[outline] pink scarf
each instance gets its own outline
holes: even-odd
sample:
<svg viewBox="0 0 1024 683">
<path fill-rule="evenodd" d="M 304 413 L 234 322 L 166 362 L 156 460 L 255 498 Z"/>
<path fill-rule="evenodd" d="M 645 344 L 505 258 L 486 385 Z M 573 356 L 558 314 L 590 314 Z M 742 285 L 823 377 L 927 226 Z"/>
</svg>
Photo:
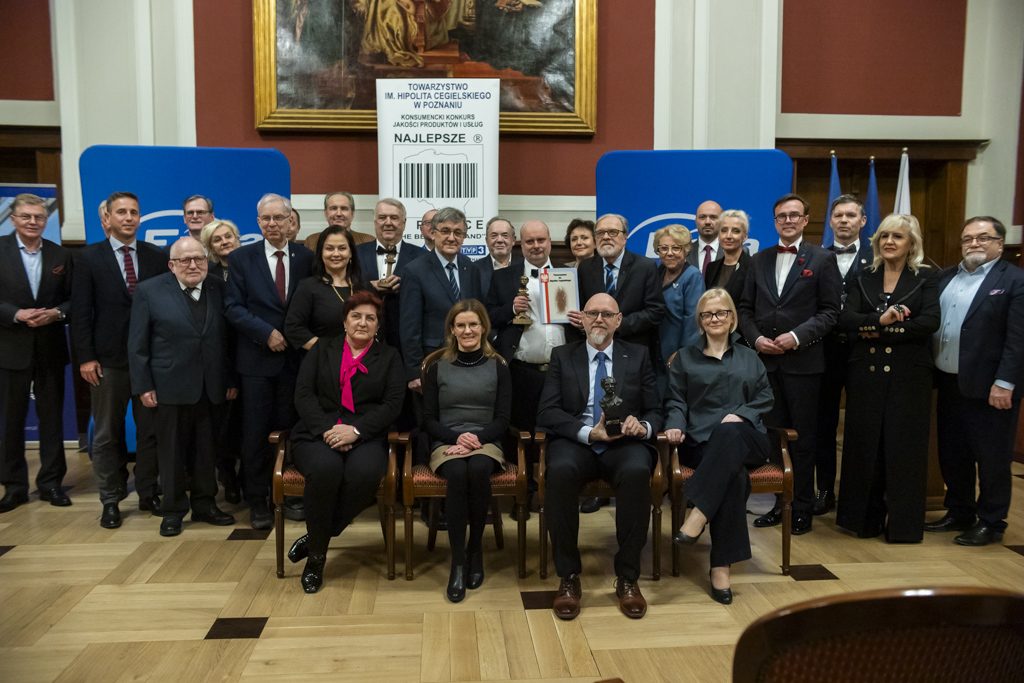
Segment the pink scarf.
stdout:
<svg viewBox="0 0 1024 683">
<path fill-rule="evenodd" d="M 358 357 L 353 357 L 350 347 L 345 341 L 344 345 L 343 356 L 340 368 L 341 405 L 351 412 L 354 412 L 354 401 L 352 393 L 351 382 L 357 371 L 367 374 L 368 370 L 360 361 L 373 344 L 372 340 L 371 343 L 362 351 Z M 339 424 L 342 422 L 339 418 Z"/>
</svg>

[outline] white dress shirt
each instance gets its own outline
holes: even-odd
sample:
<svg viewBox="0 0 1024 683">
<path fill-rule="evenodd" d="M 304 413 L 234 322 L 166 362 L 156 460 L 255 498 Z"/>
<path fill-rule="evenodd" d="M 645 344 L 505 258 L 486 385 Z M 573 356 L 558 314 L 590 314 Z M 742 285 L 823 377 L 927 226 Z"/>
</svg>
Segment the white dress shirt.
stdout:
<svg viewBox="0 0 1024 683">
<path fill-rule="evenodd" d="M 387 272 L 387 257 L 386 253 L 379 253 L 379 249 L 383 248 L 387 249 L 386 245 L 382 244 L 379 240 L 375 240 L 375 254 L 377 265 L 378 279 L 385 279 Z M 398 264 L 401 254 L 401 249 L 404 242 L 400 240 L 395 246 L 396 251 L 395 256 L 395 261 L 392 265 L 392 274 L 394 274 Z"/>
<path fill-rule="evenodd" d="M 271 280 L 276 283 L 276 276 L 278 259 L 275 252 L 281 251 L 284 255 L 281 260 L 284 265 L 285 287 L 285 292 L 289 292 L 290 280 L 290 270 L 289 245 L 286 243 L 282 249 L 278 249 L 265 239 L 264 240 L 265 250 L 266 256 L 270 271 Z"/>
<path fill-rule="evenodd" d="M 38 293 L 41 279 L 42 269 L 41 258 L 42 260 L 42 242 L 40 241 L 39 247 L 34 251 L 30 251 L 20 238 L 16 231 L 15 234 L 22 262 L 24 266 L 34 300 L 38 298 Z"/>
<path fill-rule="evenodd" d="M 179 286 L 183 292 L 193 300 L 198 302 L 201 295 L 202 288 L 203 282 L 201 281 L 194 287 L 192 293 L 188 292 L 188 287 L 179 280 L 178 282 Z"/>
<path fill-rule="evenodd" d="M 535 272 L 553 268 L 549 259 L 539 270 L 524 260 L 524 274 L 530 278 L 526 288 L 530 299 L 528 311 L 530 317 L 534 322 L 523 329 L 519 345 L 514 355 L 514 359 L 529 363 L 538 364 L 549 363 L 552 349 L 565 343 L 565 330 L 561 324 L 546 324 L 539 322 L 542 318 L 541 303 L 541 283 Z"/>
<path fill-rule="evenodd" d="M 707 247 L 711 247 L 711 250 L 709 262 L 714 262 L 718 257 L 720 247 L 720 243 L 717 237 L 710 243 L 703 242 L 703 238 L 698 237 L 697 248 L 697 266 L 703 270 L 703 265 Z"/>
<path fill-rule="evenodd" d="M 585 345 L 588 355 L 589 390 L 585 411 L 582 417 L 585 425 L 577 432 L 577 440 L 584 444 L 590 445 L 590 434 L 600 416 L 593 415 L 593 407 L 595 392 L 595 382 L 598 363 L 596 356 L 600 352 L 587 341 Z M 603 351 L 606 357 L 604 362 L 607 376 L 613 376 L 613 352 L 614 342 L 611 342 Z M 651 425 L 646 421 L 640 421 L 646 427 L 646 433 L 643 438 L 649 438 L 651 434 Z"/>
<path fill-rule="evenodd" d="M 787 278 L 797 258 L 797 254 L 778 252 L 776 262 L 776 274 L 777 294 L 781 296 Z M 799 251 L 803 239 L 801 235 L 792 245 L 785 245 L 780 238 L 778 246 L 783 247 L 791 246 Z"/>
<path fill-rule="evenodd" d="M 618 279 L 625 252 L 625 247 L 611 265 L 612 267 L 612 276 L 616 291 L 618 291 Z M 602 257 L 602 281 L 606 283 L 606 278 L 608 262 Z"/>
<path fill-rule="evenodd" d="M 127 276 L 125 268 L 123 247 L 128 246 L 126 247 L 130 250 L 137 281 L 139 274 L 139 265 L 137 255 L 137 240 L 133 240 L 127 245 L 124 244 L 112 236 L 108 240 L 113 250 L 121 272 L 122 276 L 127 286 Z"/>
<path fill-rule="evenodd" d="M 858 255 L 859 250 L 855 249 L 852 253 L 836 254 L 837 262 L 842 278 L 845 279 L 850 269 L 856 260 Z M 844 245 L 838 242 L 835 242 L 835 246 L 846 247 L 850 245 Z M 856 241 L 850 244 L 858 245 Z"/>
</svg>

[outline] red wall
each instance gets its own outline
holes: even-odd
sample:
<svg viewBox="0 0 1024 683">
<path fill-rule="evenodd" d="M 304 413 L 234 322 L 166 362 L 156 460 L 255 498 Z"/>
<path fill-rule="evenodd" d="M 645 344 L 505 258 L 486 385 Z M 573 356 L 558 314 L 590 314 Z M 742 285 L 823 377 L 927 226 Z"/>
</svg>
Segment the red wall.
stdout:
<svg viewBox="0 0 1024 683">
<path fill-rule="evenodd" d="M 51 49 L 49 8 L 47 0 L 0 0 L 0 100 L 23 100 L 54 101 L 54 91 Z"/>
<path fill-rule="evenodd" d="M 786 0 L 783 21 L 782 93 L 781 110 L 785 113 L 947 116 L 960 116 L 967 0 Z"/>
<path fill-rule="evenodd" d="M 359 194 L 377 194 L 377 137 L 372 134 L 262 134 L 255 129 L 253 70 L 252 5 L 248 2 L 214 2 L 194 0 L 197 123 L 197 137 L 199 146 L 250 147 L 275 147 L 286 155 L 292 166 L 292 193 L 317 194 L 342 189 Z M 606 0 L 599 4 L 597 133 L 593 137 L 501 136 L 499 192 L 503 194 L 560 195 L 591 195 L 595 193 L 594 169 L 599 158 L 608 151 L 626 149 L 651 149 L 653 142 L 653 90 L 654 0 Z"/>
</svg>

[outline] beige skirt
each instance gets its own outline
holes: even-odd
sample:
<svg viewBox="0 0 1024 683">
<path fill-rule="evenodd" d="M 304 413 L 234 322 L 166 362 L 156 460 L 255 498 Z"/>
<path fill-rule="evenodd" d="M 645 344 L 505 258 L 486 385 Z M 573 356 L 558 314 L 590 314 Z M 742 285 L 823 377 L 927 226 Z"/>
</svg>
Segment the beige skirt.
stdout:
<svg viewBox="0 0 1024 683">
<path fill-rule="evenodd" d="M 504 468 L 506 465 L 501 449 L 494 444 L 488 443 L 480 448 L 463 455 L 445 455 L 445 452 L 451 445 L 442 445 L 435 449 L 431 454 L 429 466 L 432 471 L 436 472 L 438 467 L 449 460 L 464 458 L 477 454 L 483 454 L 495 460 Z"/>
</svg>

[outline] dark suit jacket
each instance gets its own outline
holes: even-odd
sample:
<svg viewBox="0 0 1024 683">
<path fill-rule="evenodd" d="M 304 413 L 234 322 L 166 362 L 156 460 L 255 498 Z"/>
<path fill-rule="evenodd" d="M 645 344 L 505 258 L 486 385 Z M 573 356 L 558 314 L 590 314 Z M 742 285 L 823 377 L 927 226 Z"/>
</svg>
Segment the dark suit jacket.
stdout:
<svg viewBox="0 0 1024 683">
<path fill-rule="evenodd" d="M 537 426 L 551 432 L 555 437 L 573 440 L 584 425 L 583 417 L 589 397 L 589 361 L 585 342 L 577 341 L 554 348 L 539 406 Z M 616 338 L 613 343 L 612 375 L 617 381 L 617 392 L 623 402 L 623 416 L 632 415 L 641 421 L 647 421 L 651 426 L 651 439 L 643 442 L 653 450 L 654 437 L 662 428 L 663 420 L 653 366 L 647 349 L 643 346 L 629 343 Z M 611 449 L 617 443 L 631 440 L 628 436 L 610 444 Z"/>
<path fill-rule="evenodd" d="M 742 298 L 745 282 L 750 269 L 751 256 L 745 252 L 741 252 L 736 271 L 731 275 L 724 288 L 733 299 L 734 304 L 738 307 Z M 725 262 L 723 258 L 710 263 L 704 276 L 706 289 L 714 287 L 720 271 Z"/>
<path fill-rule="evenodd" d="M 342 336 L 320 341 L 312 347 L 303 360 L 296 383 L 295 406 L 300 418 L 292 433 L 292 441 L 319 441 L 324 433 L 341 419 L 343 423 L 354 426 L 361 434 L 360 441 L 368 441 L 384 438 L 403 407 L 406 385 L 400 356 L 396 350 L 384 344 L 373 343 L 360 362 L 368 372 L 362 373 L 357 371 L 351 381 L 354 413 L 342 407 L 339 381 L 341 364 L 346 336 Z"/>
<path fill-rule="evenodd" d="M 614 297 L 622 314 L 622 322 L 615 334 L 616 339 L 646 346 L 650 350 L 652 359 L 659 357 L 659 345 L 658 326 L 665 312 L 666 308 L 656 263 L 650 259 L 625 250 Z M 584 261 L 577 268 L 580 293 L 580 305 L 585 306 L 587 301 L 596 294 L 605 292 L 605 259 L 596 255 Z"/>
<path fill-rule="evenodd" d="M 960 331 L 958 372 L 958 384 L 962 395 L 973 398 L 987 398 L 994 381 L 998 379 L 1015 384 L 1014 399 L 1024 397 L 1024 272 L 1019 268 L 1001 259 L 994 264 L 982 283 L 969 308 Z M 957 266 L 944 269 L 937 276 L 940 296 L 955 275 Z"/>
<path fill-rule="evenodd" d="M 368 282 L 379 279 L 384 275 L 378 272 L 376 249 L 377 245 L 376 240 L 357 245 L 356 248 L 363 279 L 375 294 L 382 297 L 384 302 L 384 320 L 382 321 L 381 332 L 388 345 L 401 352 L 401 344 L 400 303 L 404 285 L 400 286 L 396 293 L 385 293 L 374 290 Z M 401 242 L 399 258 L 393 269 L 393 274 L 404 279 L 408 267 L 416 260 L 430 252 L 405 241 Z"/>
<path fill-rule="evenodd" d="M 482 296 L 486 297 L 490 287 L 494 274 L 517 266 L 521 272 L 524 258 L 514 252 L 511 257 L 510 265 L 505 269 L 494 270 L 493 260 L 489 254 L 475 261 L 472 267 L 477 270 Z"/>
<path fill-rule="evenodd" d="M 287 303 L 281 303 L 275 283 L 270 273 L 263 239 L 254 243 L 237 248 L 230 254 L 228 286 L 225 301 L 225 315 L 237 332 L 236 365 L 239 373 L 248 375 L 270 377 L 278 375 L 287 367 L 297 368 L 299 360 L 298 350 L 291 347 L 280 353 L 272 352 L 266 343 L 274 329 L 284 334 Z M 287 296 L 288 302 L 302 280 L 309 275 L 314 254 L 297 243 L 288 243 L 287 252 L 290 262 L 290 274 Z"/>
<path fill-rule="evenodd" d="M 772 339 L 783 333 L 792 332 L 797 336 L 800 346 L 781 355 L 760 354 L 761 360 L 769 372 L 780 370 L 794 374 L 811 374 L 823 372 L 825 367 L 823 347 L 818 342 L 835 327 L 840 310 L 841 282 L 834 254 L 803 240 L 780 296 L 776 284 L 776 270 L 777 252 L 773 245 L 755 254 L 751 261 L 751 270 L 746 279 L 744 293 L 739 306 L 740 330 L 750 346 L 756 348 L 756 340 L 762 336 Z"/>
<path fill-rule="evenodd" d="M 420 378 L 420 364 L 426 355 L 444 345 L 445 339 L 444 323 L 449 310 L 456 302 L 446 272 L 435 253 L 429 252 L 425 258 L 418 259 L 409 265 L 402 283 L 401 291 L 400 316 L 402 355 L 406 370 L 407 382 Z M 473 261 L 460 253 L 456 260 L 459 273 L 461 299 L 483 299 L 484 294 L 480 290 L 477 270 L 472 267 Z"/>
<path fill-rule="evenodd" d="M 167 273 L 139 284 L 134 294 L 128 344 L 130 375 L 133 395 L 156 390 L 158 404 L 191 405 L 199 402 L 204 391 L 212 404 L 225 402 L 227 389 L 234 386 L 233 365 L 230 355 L 230 329 L 223 313 L 225 283 L 207 276 L 200 294 L 206 301 L 206 317 L 202 326 L 197 325 L 189 304 L 174 274 Z"/>
<path fill-rule="evenodd" d="M 124 368 L 128 366 L 127 347 L 132 300 L 109 239 L 85 246 L 78 254 L 75 263 L 72 290 L 72 311 L 70 323 L 71 337 L 80 364 L 98 360 L 102 367 Z M 134 265 L 138 283 L 169 271 L 167 255 L 157 246 L 138 239 Z"/>
<path fill-rule="evenodd" d="M 703 245 L 700 241 L 700 237 L 695 237 L 691 243 L 691 249 L 686 258 L 687 262 L 699 269 L 703 263 Z M 709 263 L 709 270 L 713 263 L 724 259 L 724 251 L 720 244 L 715 260 Z M 746 245 L 742 247 L 742 253 L 749 256 L 749 251 Z"/>
<path fill-rule="evenodd" d="M 72 259 L 67 249 L 46 239 L 42 239 L 41 273 L 38 296 L 34 298 L 14 233 L 0 238 L 0 368 L 11 370 L 25 370 L 32 361 L 46 366 L 63 366 L 69 362 L 65 325 L 62 320 L 40 327 L 32 328 L 26 324 L 13 322 L 18 310 L 31 308 L 58 309 L 68 316 L 71 308 Z"/>
</svg>

